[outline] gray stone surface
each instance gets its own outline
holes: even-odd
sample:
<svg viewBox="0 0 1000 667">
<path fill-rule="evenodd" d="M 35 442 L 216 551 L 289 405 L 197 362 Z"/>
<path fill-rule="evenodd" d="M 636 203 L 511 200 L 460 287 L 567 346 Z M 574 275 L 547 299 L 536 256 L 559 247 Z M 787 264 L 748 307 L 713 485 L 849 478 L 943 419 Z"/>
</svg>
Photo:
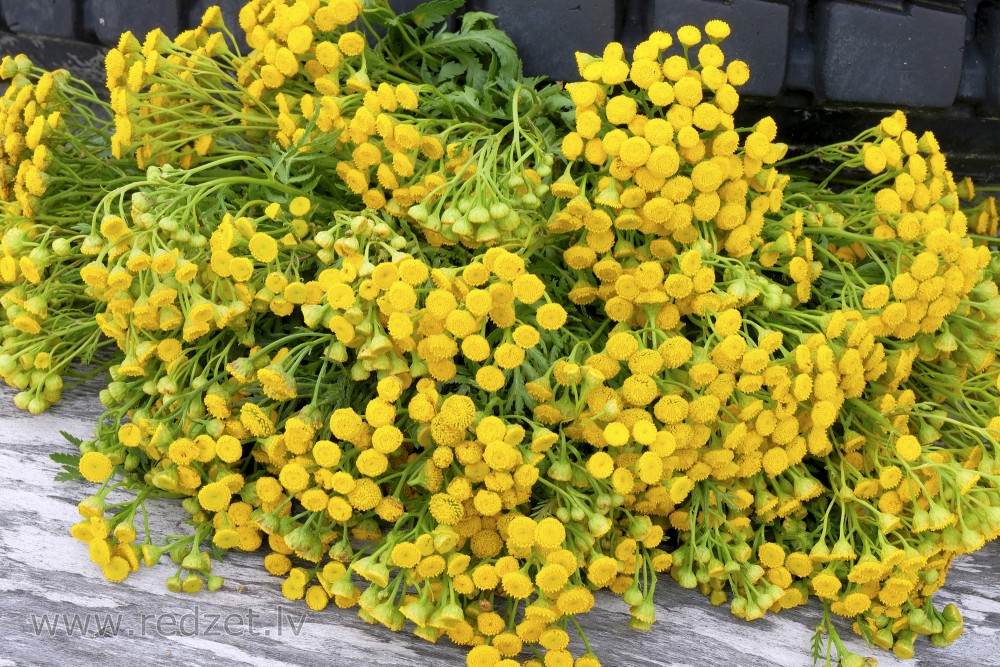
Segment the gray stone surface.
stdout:
<svg viewBox="0 0 1000 667">
<path fill-rule="evenodd" d="M 818 3 L 814 23 L 817 51 L 819 89 L 822 96 L 829 100 L 927 107 L 949 107 L 955 100 L 961 79 L 966 30 L 966 16 L 959 12 L 940 11 L 938 7 L 929 7 L 908 3 L 899 8 L 838 0 Z"/>
<path fill-rule="evenodd" d="M 176 0 L 132 0 L 125 2 L 118 0 L 90 0 L 81 4 L 83 23 L 97 38 L 101 43 L 111 46 L 115 45 L 123 32 L 132 31 L 140 41 L 151 29 L 160 28 L 166 35 L 173 36 L 182 30 L 181 4 Z"/>
<path fill-rule="evenodd" d="M 2 16 L 5 24 L 12 32 L 23 33 L 32 33 L 70 38 L 76 36 L 76 11 L 72 0 L 32 0 L 28 1 L 3 3 Z"/>
</svg>

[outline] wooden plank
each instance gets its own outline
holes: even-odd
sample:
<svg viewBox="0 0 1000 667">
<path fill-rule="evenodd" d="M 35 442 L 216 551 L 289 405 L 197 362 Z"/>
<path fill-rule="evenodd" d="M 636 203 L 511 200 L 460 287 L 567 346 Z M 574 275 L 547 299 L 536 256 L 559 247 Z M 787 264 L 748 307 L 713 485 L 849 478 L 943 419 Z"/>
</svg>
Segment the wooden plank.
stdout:
<svg viewBox="0 0 1000 667">
<path fill-rule="evenodd" d="M 464 665 L 465 650 L 443 639 L 438 645 L 362 622 L 354 612 L 330 608 L 318 613 L 281 597 L 279 580 L 265 573 L 260 554 L 232 553 L 216 569 L 227 581 L 220 591 L 192 596 L 168 592 L 162 582 L 171 572 L 168 563 L 136 573 L 120 584 L 109 583 L 87 557 L 86 547 L 69 536 L 68 527 L 77 520 L 76 502 L 94 489 L 90 484 L 53 482 L 58 466 L 47 457 L 51 451 L 73 451 L 59 434 L 60 429 L 87 438 L 100 411 L 96 396 L 99 385 L 92 383 L 68 392 L 64 400 L 42 416 L 34 417 L 13 408 L 10 389 L 0 389 L 0 585 L 0 667 L 73 664 L 238 665 L 383 664 L 389 666 L 451 667 Z M 633 667 L 699 665 L 802 667 L 810 664 L 809 641 L 821 611 L 815 603 L 750 623 L 731 617 L 727 607 L 715 608 L 696 592 L 682 589 L 666 578 L 656 590 L 657 622 L 648 634 L 628 629 L 628 608 L 611 594 L 599 594 L 595 609 L 581 622 L 604 666 Z M 907 662 L 865 644 L 840 622 L 841 633 L 851 650 L 876 656 L 881 666 L 1000 665 L 1000 544 L 994 542 L 978 553 L 958 560 L 937 602 L 956 602 L 966 617 L 965 635 L 949 648 L 937 649 L 921 638 L 916 660 Z M 151 521 L 157 534 L 179 530 L 183 512 L 174 502 L 151 503 Z M 90 624 L 83 638 L 79 624 L 70 637 L 65 622 L 75 617 Z M 107 631 L 117 625 L 118 632 L 100 636 L 99 625 Z"/>
</svg>

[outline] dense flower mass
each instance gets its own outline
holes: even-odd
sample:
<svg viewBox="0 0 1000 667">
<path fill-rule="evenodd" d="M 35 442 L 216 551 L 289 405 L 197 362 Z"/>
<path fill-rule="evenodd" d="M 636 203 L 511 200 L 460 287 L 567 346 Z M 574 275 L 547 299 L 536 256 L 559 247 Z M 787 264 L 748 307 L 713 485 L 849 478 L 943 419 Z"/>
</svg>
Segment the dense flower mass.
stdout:
<svg viewBox="0 0 1000 667">
<path fill-rule="evenodd" d="M 67 472 L 100 485 L 71 529 L 109 579 L 118 581 L 167 554 L 179 568 L 166 585 L 190 593 L 223 585 L 211 563 L 227 550 L 261 551 L 288 599 L 356 609 L 365 621 L 468 647 L 468 667 L 598 667 L 598 656 L 567 649 L 600 588 L 617 594 L 631 607 L 631 627 L 647 631 L 655 621 L 652 593 L 662 572 L 748 621 L 819 598 L 825 613 L 817 639 L 849 666 L 863 664 L 838 638 L 830 614 L 844 616 L 873 644 L 911 658 L 920 634 L 942 647 L 962 634 L 960 611 L 931 602 L 952 561 L 1000 535 L 1000 364 L 996 202 L 952 175 L 934 135 L 913 133 L 900 111 L 853 139 L 790 158 L 772 118 L 741 128 L 734 119 L 749 67 L 724 57 L 725 22 L 653 33 L 631 51 L 610 43 L 600 56 L 577 54 L 580 80 L 561 87 L 523 78 L 513 45 L 482 13 L 467 13 L 446 31 L 440 2 L 397 17 L 380 3 L 354 0 L 253 0 L 239 13 L 248 55 L 211 8 L 199 27 L 171 39 L 156 29 L 140 41 L 127 32 L 106 59 L 110 103 L 64 71 L 42 72 L 23 56 L 3 59 L 0 74 L 9 84 L 0 104 L 0 376 L 16 390 L 15 405 L 38 414 L 60 398 L 65 378 L 95 365 L 111 377 L 100 397 L 107 411 Z M 150 497 L 182 498 L 191 534 L 158 537 L 134 527 Z M 134 501 L 110 504 L 115 489 L 132 492 Z"/>
</svg>

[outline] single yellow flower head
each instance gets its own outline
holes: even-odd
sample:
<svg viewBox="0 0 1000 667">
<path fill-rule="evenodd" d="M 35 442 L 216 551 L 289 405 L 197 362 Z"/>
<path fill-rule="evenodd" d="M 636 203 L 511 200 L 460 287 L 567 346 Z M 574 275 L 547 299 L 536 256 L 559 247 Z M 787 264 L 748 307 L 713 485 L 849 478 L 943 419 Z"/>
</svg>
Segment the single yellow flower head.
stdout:
<svg viewBox="0 0 1000 667">
<path fill-rule="evenodd" d="M 105 481 L 111 476 L 113 469 L 113 465 L 110 459 L 104 454 L 100 452 L 92 451 L 86 453 L 81 457 L 79 465 L 80 472 L 83 477 L 89 481 L 96 483 L 100 483 Z"/>
</svg>

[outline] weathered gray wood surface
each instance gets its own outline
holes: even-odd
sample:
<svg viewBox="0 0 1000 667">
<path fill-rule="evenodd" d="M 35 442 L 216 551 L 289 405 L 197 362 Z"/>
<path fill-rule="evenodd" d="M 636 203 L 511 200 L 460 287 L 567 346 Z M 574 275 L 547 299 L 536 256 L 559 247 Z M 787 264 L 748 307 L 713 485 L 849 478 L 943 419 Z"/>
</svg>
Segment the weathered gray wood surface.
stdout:
<svg viewBox="0 0 1000 667">
<path fill-rule="evenodd" d="M 58 466 L 47 457 L 50 452 L 72 450 L 58 433 L 60 429 L 86 438 L 99 411 L 95 384 L 69 392 L 64 400 L 43 416 L 33 417 L 12 407 L 10 390 L 0 389 L 0 667 L 47 665 L 366 665 L 444 667 L 465 666 L 465 651 L 444 640 L 435 646 L 410 635 L 367 625 L 352 612 L 331 607 L 319 614 L 281 597 L 279 581 L 264 572 L 260 554 L 233 554 L 216 570 L 227 579 L 221 591 L 192 596 L 167 592 L 162 581 L 173 572 L 166 561 L 154 569 L 143 568 L 120 584 L 109 583 L 87 557 L 86 547 L 69 536 L 68 529 L 77 519 L 76 502 L 94 490 L 90 484 L 53 482 Z M 816 603 L 746 624 L 730 615 L 727 608 L 714 608 L 704 598 L 667 580 L 656 591 L 658 621 L 648 634 L 628 629 L 628 608 L 611 594 L 598 596 L 597 607 L 582 622 L 593 646 L 607 667 L 672 666 L 758 666 L 805 667 L 811 664 L 809 641 L 820 611 Z M 1000 545 L 996 541 L 977 554 L 958 561 L 937 601 L 957 603 L 966 617 L 966 634 L 948 649 L 938 649 L 921 639 L 916 660 L 904 662 L 885 652 L 869 648 L 842 623 L 842 635 L 853 650 L 878 657 L 881 666 L 1000 666 Z M 153 506 L 153 524 L 158 533 L 175 532 L 183 511 L 173 503 Z M 65 622 L 89 623 L 85 637 L 77 626 L 69 637 Z M 110 620 L 119 633 L 100 633 Z"/>
</svg>

